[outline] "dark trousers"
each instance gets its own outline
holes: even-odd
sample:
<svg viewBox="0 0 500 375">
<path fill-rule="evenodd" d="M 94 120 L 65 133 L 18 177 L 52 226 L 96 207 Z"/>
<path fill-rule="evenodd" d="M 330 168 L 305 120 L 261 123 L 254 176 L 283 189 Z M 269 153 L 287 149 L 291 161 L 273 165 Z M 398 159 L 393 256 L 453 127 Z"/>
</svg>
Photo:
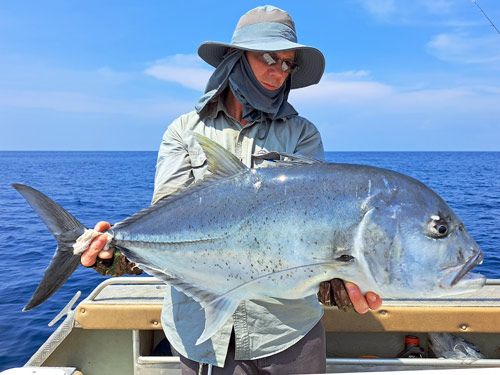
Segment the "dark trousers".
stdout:
<svg viewBox="0 0 500 375">
<path fill-rule="evenodd" d="M 212 375 L 228 375 L 259 374 L 301 374 L 326 373 L 326 348 L 325 333 L 321 320 L 312 330 L 297 343 L 282 352 L 264 358 L 253 360 L 235 360 L 234 332 L 231 338 L 225 364 L 223 368 L 212 366 Z M 200 374 L 200 364 L 181 356 L 180 358 L 182 371 L 182 375 L 196 375 Z M 203 365 L 201 374 L 207 375 L 208 365 Z"/>
</svg>

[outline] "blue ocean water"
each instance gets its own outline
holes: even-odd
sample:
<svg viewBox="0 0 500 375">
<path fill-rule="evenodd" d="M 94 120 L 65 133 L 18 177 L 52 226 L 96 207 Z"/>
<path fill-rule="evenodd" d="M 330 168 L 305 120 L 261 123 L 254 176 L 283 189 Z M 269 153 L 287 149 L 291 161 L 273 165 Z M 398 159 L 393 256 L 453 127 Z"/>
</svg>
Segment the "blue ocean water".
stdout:
<svg viewBox="0 0 500 375">
<path fill-rule="evenodd" d="M 9 184 L 17 182 L 27 184 L 40 190 L 63 206 L 85 225 L 91 228 L 99 219 L 113 223 L 119 221 L 149 204 L 153 188 L 156 157 L 156 152 L 0 152 L 0 370 L 23 365 L 56 327 L 47 328 L 47 324 L 58 313 L 79 289 L 84 297 L 105 278 L 92 271 L 80 267 L 62 288 L 44 304 L 28 312 L 20 312 L 38 284 L 55 250 L 55 240 L 24 200 Z M 478 267 L 479 271 L 489 278 L 500 278 L 500 152 L 328 152 L 327 161 L 366 164 L 396 170 L 421 180 L 440 194 L 461 218 L 467 228 L 485 253 L 484 263 Z"/>
</svg>

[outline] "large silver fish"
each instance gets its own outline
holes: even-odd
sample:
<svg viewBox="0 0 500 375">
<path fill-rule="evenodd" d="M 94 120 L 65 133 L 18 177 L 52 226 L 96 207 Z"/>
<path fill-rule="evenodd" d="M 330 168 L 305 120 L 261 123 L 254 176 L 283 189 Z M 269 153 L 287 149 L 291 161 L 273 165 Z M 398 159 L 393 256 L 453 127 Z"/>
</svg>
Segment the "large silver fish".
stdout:
<svg viewBox="0 0 500 375">
<path fill-rule="evenodd" d="M 210 338 L 227 320 L 242 300 L 267 296 L 291 299 L 302 298 L 317 293 L 320 281 L 339 278 L 355 282 L 364 291 L 373 291 L 383 297 L 435 297 L 471 291 L 483 287 L 485 277 L 468 272 L 483 260 L 482 252 L 451 208 L 432 190 L 417 180 L 393 171 L 368 166 L 328 163 L 298 158 L 303 164 L 273 168 L 248 169 L 234 156 L 217 144 L 201 136 L 195 135 L 206 154 L 212 176 L 137 213 L 115 225 L 108 232 L 113 235 L 112 244 L 143 269 L 200 302 L 206 314 L 205 329 L 197 343 Z M 73 244 L 86 228 L 60 206 L 36 190 L 25 185 L 15 184 L 15 188 L 23 195 L 58 240 L 58 249 L 25 311 L 45 301 L 64 283 L 80 262 L 80 257 L 73 254 Z"/>
</svg>

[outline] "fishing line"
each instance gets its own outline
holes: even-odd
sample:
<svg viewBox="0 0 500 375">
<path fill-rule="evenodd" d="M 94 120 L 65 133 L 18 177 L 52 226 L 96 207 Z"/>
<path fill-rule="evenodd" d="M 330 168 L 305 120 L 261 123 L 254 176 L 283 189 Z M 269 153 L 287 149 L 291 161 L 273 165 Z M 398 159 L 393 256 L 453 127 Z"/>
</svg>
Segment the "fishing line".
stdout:
<svg viewBox="0 0 500 375">
<path fill-rule="evenodd" d="M 496 30 L 499 35 L 500 35 L 500 32 L 494 24 L 482 9 L 479 5 L 480 4 L 477 4 L 476 0 L 472 0 L 472 1 L 479 9 L 486 18 L 490 23 L 492 27 Z"/>
</svg>

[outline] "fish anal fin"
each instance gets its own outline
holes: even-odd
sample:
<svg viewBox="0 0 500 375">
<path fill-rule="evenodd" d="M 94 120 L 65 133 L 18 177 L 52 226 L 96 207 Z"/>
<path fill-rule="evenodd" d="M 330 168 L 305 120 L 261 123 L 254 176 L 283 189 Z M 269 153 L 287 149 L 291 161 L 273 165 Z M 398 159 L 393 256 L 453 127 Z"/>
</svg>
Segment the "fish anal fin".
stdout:
<svg viewBox="0 0 500 375">
<path fill-rule="evenodd" d="M 167 274 L 165 271 L 141 264 L 139 259 L 134 259 L 140 268 L 190 297 L 200 304 L 205 313 L 205 328 L 201 336 L 197 340 L 196 345 L 203 343 L 216 333 L 227 321 L 236 310 L 241 300 L 234 297 L 222 297 L 213 291 L 201 287 L 183 280 L 183 279 L 171 274 Z"/>
<path fill-rule="evenodd" d="M 228 298 L 219 298 L 213 304 L 208 301 L 201 302 L 202 306 L 205 311 L 205 328 L 201 335 L 196 342 L 196 345 L 203 343 L 211 337 L 223 326 L 236 310 L 241 300 L 239 300 Z"/>
</svg>

